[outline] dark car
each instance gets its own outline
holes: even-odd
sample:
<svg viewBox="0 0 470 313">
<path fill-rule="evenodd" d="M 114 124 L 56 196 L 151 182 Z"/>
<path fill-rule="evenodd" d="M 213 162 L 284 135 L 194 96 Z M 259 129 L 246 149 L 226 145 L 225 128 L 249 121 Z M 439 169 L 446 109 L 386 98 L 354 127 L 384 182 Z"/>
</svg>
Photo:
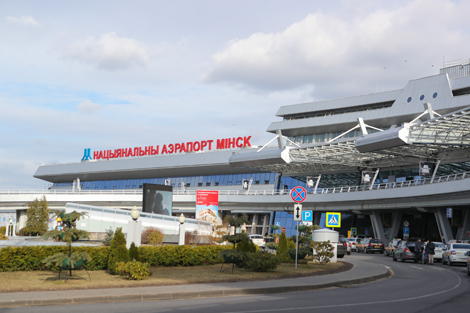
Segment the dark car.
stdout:
<svg viewBox="0 0 470 313">
<path fill-rule="evenodd" d="M 365 239 L 365 242 L 363 242 L 363 252 L 368 253 L 373 253 L 378 252 L 382 254 L 384 253 L 385 247 L 383 242 L 379 239 Z"/>
<path fill-rule="evenodd" d="M 411 260 L 415 262 L 416 262 L 415 253 L 414 254 L 415 241 L 409 240 L 403 240 L 398 243 L 397 247 L 393 252 L 393 261 L 397 261 L 398 259 L 402 262 L 404 262 L 407 260 Z"/>
<path fill-rule="evenodd" d="M 339 241 L 337 244 L 337 258 L 342 258 L 348 253 L 347 251 L 347 247 L 348 243 L 346 239 L 342 236 L 339 237 Z"/>
</svg>

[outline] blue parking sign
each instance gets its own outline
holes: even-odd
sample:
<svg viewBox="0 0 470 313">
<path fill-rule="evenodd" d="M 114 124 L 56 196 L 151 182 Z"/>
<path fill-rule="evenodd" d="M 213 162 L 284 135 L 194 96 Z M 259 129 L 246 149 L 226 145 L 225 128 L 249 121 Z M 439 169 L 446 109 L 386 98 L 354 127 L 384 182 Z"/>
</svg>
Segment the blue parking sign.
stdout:
<svg viewBox="0 0 470 313">
<path fill-rule="evenodd" d="M 313 212 L 311 211 L 302 211 L 302 221 L 309 222 L 313 222 Z"/>
</svg>

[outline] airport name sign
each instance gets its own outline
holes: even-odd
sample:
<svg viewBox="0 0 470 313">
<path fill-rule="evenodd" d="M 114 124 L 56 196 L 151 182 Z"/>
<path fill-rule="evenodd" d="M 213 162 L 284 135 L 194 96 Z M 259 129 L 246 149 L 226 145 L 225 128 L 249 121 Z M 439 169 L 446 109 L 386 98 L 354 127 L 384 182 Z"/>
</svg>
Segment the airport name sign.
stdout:
<svg viewBox="0 0 470 313">
<path fill-rule="evenodd" d="M 207 140 L 177 143 L 160 146 L 159 145 L 153 146 L 126 148 L 122 148 L 111 150 L 94 151 L 92 157 L 90 148 L 84 149 L 84 155 L 81 161 L 96 160 L 104 159 L 106 160 L 120 158 L 160 155 L 183 153 L 198 152 L 216 150 L 230 149 L 251 147 L 250 141 L 252 136 L 245 136 L 243 137 L 237 137 L 212 140 Z"/>
</svg>

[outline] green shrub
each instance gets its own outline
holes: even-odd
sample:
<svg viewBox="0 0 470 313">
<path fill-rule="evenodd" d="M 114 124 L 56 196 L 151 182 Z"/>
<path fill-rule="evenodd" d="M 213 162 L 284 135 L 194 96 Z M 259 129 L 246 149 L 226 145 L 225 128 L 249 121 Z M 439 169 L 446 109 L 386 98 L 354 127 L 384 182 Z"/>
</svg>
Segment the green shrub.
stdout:
<svg viewBox="0 0 470 313">
<path fill-rule="evenodd" d="M 330 241 L 312 241 L 311 246 L 313 250 L 313 260 L 322 264 L 323 263 L 328 263 L 330 262 L 330 258 L 334 256 L 333 251 L 334 248 L 332 244 L 330 244 Z"/>
<path fill-rule="evenodd" d="M 8 240 L 8 237 L 4 234 L 6 234 L 6 228 L 7 227 L 3 226 L 1 227 L 0 228 L 0 240 Z"/>
<path fill-rule="evenodd" d="M 131 261 L 126 263 L 122 262 L 118 262 L 116 265 L 116 271 L 120 276 L 130 280 L 142 280 L 146 278 L 150 275 L 148 263 L 142 263 L 138 261 L 134 260 Z"/>
<path fill-rule="evenodd" d="M 163 232 L 159 229 L 155 227 L 147 227 L 142 231 L 141 238 L 141 243 L 144 244 L 149 244 L 148 236 L 152 233 L 154 232 L 158 232 L 162 234 L 163 236 Z"/>
<path fill-rule="evenodd" d="M 219 251 L 227 249 L 227 246 L 204 245 L 205 246 L 188 246 L 184 245 L 180 246 L 171 246 L 143 246 L 139 247 L 139 253 L 141 258 L 141 262 L 148 262 L 152 266 L 188 266 L 205 265 L 218 264 L 223 262 L 223 260 L 219 255 Z"/>
<path fill-rule="evenodd" d="M 24 271 L 45 270 L 45 269 L 58 270 L 56 266 L 47 267 L 42 261 L 46 258 L 55 254 L 60 253 L 68 254 L 68 248 L 65 246 L 24 246 L 22 247 L 7 247 L 0 249 L 0 272 Z M 87 252 L 91 259 L 86 266 L 88 270 L 103 270 L 107 268 L 109 249 L 108 247 L 98 247 L 83 246 L 79 247 L 72 247 L 72 252 Z"/>
<path fill-rule="evenodd" d="M 157 230 L 153 230 L 147 237 L 147 240 L 149 244 L 154 245 L 152 246 L 160 245 L 163 243 L 164 235 L 161 231 Z"/>
<path fill-rule="evenodd" d="M 256 251 L 258 252 L 248 254 L 245 268 L 250 269 L 256 272 L 274 271 L 281 262 L 277 256 L 264 251 Z"/>
<path fill-rule="evenodd" d="M 111 227 L 110 229 L 106 230 L 105 231 L 105 236 L 103 240 L 102 239 L 102 244 L 106 246 L 110 246 L 113 238 L 114 238 L 114 232 Z"/>
<path fill-rule="evenodd" d="M 291 262 L 291 260 L 288 254 L 288 244 L 287 240 L 286 233 L 283 231 L 280 237 L 276 252 L 277 257 L 278 257 L 281 262 L 286 263 Z"/>
<path fill-rule="evenodd" d="M 126 240 L 122 232 L 122 228 L 117 228 L 113 239 L 111 244 L 109 257 L 108 260 L 108 269 L 111 274 L 117 274 L 116 270 L 116 266 L 118 262 L 122 262 L 127 263 L 129 260 L 129 254 L 128 250 L 126 246 Z"/>
<path fill-rule="evenodd" d="M 138 248 L 136 247 L 134 242 L 132 242 L 130 247 L 129 250 L 129 260 L 133 260 L 140 261 L 140 256 Z"/>
<path fill-rule="evenodd" d="M 270 249 L 275 250 L 277 249 L 277 244 L 273 242 L 268 242 L 270 243 L 266 243 L 266 247 Z"/>
<path fill-rule="evenodd" d="M 253 252 L 253 253 L 260 249 L 259 248 L 259 247 L 252 242 L 252 241 L 248 239 L 242 241 L 237 244 L 236 245 L 236 249 L 241 252 Z"/>
<path fill-rule="evenodd" d="M 207 245 L 202 246 L 159 246 L 155 247 L 151 246 L 142 246 L 138 248 L 139 253 L 141 257 L 141 262 L 149 263 L 150 266 L 190 266 L 219 264 L 225 261 L 219 257 L 219 251 L 227 249 L 227 246 Z M 0 272 L 25 271 L 44 270 L 48 268 L 41 261 L 46 258 L 57 253 L 68 253 L 67 246 L 23 246 L 21 247 L 7 247 L 0 249 Z M 87 252 L 91 259 L 86 265 L 87 270 L 106 270 L 108 267 L 109 257 L 111 248 L 103 246 L 98 247 L 90 246 L 73 246 L 71 252 Z M 55 270 L 59 268 L 53 265 L 48 269 Z"/>
</svg>

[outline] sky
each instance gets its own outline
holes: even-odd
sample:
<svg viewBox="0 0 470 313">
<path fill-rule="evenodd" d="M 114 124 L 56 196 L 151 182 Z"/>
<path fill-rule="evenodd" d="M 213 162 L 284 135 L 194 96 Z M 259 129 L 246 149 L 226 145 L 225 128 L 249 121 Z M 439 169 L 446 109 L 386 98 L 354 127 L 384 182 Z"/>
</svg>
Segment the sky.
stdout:
<svg viewBox="0 0 470 313">
<path fill-rule="evenodd" d="M 0 190 L 46 189 L 51 184 L 32 177 L 40 165 L 79 162 L 87 148 L 97 151 L 225 138 L 251 136 L 251 145 L 264 145 L 275 136 L 265 131 L 270 123 L 282 120 L 275 115 L 280 106 L 400 89 L 411 79 L 438 74 L 443 63 L 470 59 L 470 1 L 430 0 L 395 1 L 356 0 L 340 1 L 292 0 L 288 1 L 272 0 L 229 1 L 219 0 L 130 0 L 122 1 L 0 0 Z"/>
</svg>

